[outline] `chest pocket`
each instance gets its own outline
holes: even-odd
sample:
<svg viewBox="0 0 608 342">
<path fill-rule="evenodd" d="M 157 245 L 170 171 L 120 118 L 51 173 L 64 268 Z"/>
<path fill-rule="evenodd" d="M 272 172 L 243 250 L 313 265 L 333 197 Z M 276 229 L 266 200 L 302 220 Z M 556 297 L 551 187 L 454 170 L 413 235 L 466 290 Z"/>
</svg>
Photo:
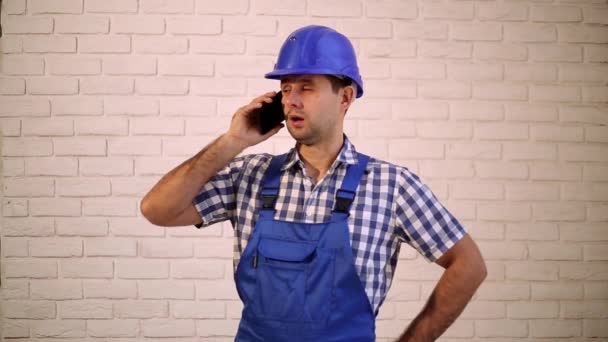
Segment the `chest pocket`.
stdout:
<svg viewBox="0 0 608 342">
<path fill-rule="evenodd" d="M 293 322 L 307 322 L 322 321 L 326 319 L 329 312 L 329 302 L 333 285 L 333 257 L 325 251 L 318 250 L 316 244 L 312 243 L 282 240 L 262 237 L 257 249 L 258 254 L 256 267 L 257 271 L 257 296 L 252 308 L 260 318 Z M 318 305 L 323 302 L 327 305 Z"/>
</svg>

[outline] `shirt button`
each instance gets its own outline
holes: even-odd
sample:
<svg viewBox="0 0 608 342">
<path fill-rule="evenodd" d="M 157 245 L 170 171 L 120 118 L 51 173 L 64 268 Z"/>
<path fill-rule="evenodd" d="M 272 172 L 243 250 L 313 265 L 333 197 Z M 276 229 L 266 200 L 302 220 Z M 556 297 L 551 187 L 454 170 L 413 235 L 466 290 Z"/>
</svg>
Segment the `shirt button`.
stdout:
<svg viewBox="0 0 608 342">
<path fill-rule="evenodd" d="M 314 213 L 314 212 L 313 208 L 308 208 L 306 212 L 308 217 L 312 216 Z"/>
</svg>

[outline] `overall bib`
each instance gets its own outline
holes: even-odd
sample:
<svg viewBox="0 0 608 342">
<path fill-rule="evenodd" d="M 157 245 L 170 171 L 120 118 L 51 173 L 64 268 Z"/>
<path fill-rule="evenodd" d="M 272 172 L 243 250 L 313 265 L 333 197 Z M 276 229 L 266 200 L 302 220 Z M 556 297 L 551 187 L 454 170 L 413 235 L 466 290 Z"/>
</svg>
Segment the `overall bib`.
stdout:
<svg viewBox="0 0 608 342">
<path fill-rule="evenodd" d="M 286 159 L 286 155 L 277 156 L 273 158 L 262 183 L 262 207 L 254 230 L 238 264 L 235 280 L 238 294 L 245 305 L 235 342 L 375 342 L 375 315 L 355 267 L 347 223 L 348 214 L 359 182 L 368 162 L 368 156 L 358 154 L 358 164 L 349 165 L 342 187 L 336 194 L 336 204 L 329 222 L 312 224 L 274 220 L 275 205 L 279 190 L 281 166 Z"/>
</svg>

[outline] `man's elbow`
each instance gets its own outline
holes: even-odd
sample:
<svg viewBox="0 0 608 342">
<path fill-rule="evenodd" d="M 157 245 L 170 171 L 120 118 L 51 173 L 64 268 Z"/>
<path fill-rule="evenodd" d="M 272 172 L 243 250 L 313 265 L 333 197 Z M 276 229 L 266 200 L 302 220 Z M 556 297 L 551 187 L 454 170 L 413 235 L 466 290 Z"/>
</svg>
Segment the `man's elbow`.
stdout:
<svg viewBox="0 0 608 342">
<path fill-rule="evenodd" d="M 146 195 L 140 202 L 140 211 L 143 217 L 147 219 L 151 223 L 158 226 L 162 226 L 166 224 L 165 220 L 163 218 L 161 211 L 157 208 L 155 208 L 154 204 Z"/>
</svg>

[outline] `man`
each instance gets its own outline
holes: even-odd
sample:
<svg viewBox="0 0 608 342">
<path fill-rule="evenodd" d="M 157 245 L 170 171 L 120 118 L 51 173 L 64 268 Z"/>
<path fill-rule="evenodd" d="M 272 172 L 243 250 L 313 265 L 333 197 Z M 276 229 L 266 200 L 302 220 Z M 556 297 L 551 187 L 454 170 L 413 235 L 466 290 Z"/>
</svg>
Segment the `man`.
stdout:
<svg viewBox="0 0 608 342">
<path fill-rule="evenodd" d="M 235 230 L 235 282 L 244 307 L 236 341 L 375 341 L 375 318 L 390 286 L 398 258 L 400 243 L 405 242 L 417 249 L 425 258 L 444 267 L 445 271 L 423 310 L 400 337 L 398 341 L 433 341 L 447 329 L 462 311 L 486 275 L 485 265 L 477 247 L 456 219 L 443 207 L 419 178 L 408 170 L 358 153 L 343 132 L 344 116 L 355 98 L 363 95 L 363 86 L 352 45 L 345 36 L 327 27 L 307 26 L 292 33 L 282 46 L 275 68 L 265 77 L 280 80 L 287 129 L 297 143 L 290 153 L 280 156 L 261 154 L 236 157 L 242 151 L 271 137 L 283 128 L 283 123 L 262 136 L 249 120 L 264 103 L 271 103 L 274 92 L 264 94 L 237 110 L 227 131 L 197 154 L 164 176 L 142 200 L 141 209 L 144 216 L 154 224 L 165 226 L 195 225 L 199 227 L 229 219 Z"/>
</svg>

